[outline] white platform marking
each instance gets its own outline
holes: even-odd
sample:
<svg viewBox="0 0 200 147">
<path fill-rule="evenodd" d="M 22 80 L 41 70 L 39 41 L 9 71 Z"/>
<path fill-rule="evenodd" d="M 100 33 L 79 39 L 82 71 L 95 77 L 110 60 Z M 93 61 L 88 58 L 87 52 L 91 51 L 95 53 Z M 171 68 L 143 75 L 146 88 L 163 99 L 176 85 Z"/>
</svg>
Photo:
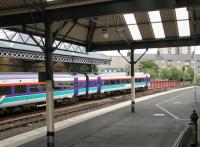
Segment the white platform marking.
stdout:
<svg viewBox="0 0 200 147">
<path fill-rule="evenodd" d="M 162 110 L 170 115 L 174 118 L 178 120 L 188 120 L 186 119 L 182 119 L 172 113 L 160 105 L 167 102 L 168 102 L 177 98 L 184 95 L 191 93 L 194 93 L 192 92 L 186 92 L 188 93 L 184 93 L 177 96 L 171 98 L 163 101 L 155 105 Z"/>
<path fill-rule="evenodd" d="M 56 131 L 61 130 L 68 127 L 72 126 L 79 123 L 90 119 L 104 114 L 121 108 L 128 106 L 131 104 L 131 101 L 127 101 L 125 102 L 124 102 L 111 106 L 97 110 L 74 117 L 60 122 L 55 123 L 55 129 Z M 42 127 L 19 135 L 13 137 L 0 141 L 0 147 L 15 147 L 26 143 L 41 137 L 46 135 L 47 129 L 46 127 Z M 151 95 L 136 99 L 136 102 L 139 102 L 160 96 L 171 93 L 187 89 L 194 87 L 192 85 L 191 87 L 181 88 L 159 93 Z"/>
<path fill-rule="evenodd" d="M 172 103 L 176 104 L 182 104 L 184 102 L 178 101 Z"/>
<path fill-rule="evenodd" d="M 165 114 L 159 114 L 155 113 L 155 114 L 152 115 L 154 116 L 165 116 Z"/>
</svg>

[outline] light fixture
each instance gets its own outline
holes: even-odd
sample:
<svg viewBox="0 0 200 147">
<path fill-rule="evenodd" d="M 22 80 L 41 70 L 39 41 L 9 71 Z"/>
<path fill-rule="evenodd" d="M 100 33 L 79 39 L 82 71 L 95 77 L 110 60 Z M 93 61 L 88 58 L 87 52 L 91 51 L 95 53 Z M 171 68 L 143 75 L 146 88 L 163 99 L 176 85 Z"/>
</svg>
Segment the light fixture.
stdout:
<svg viewBox="0 0 200 147">
<path fill-rule="evenodd" d="M 108 34 L 108 29 L 104 28 L 102 30 L 102 34 L 101 34 L 103 38 L 108 39 L 109 35 Z"/>
</svg>

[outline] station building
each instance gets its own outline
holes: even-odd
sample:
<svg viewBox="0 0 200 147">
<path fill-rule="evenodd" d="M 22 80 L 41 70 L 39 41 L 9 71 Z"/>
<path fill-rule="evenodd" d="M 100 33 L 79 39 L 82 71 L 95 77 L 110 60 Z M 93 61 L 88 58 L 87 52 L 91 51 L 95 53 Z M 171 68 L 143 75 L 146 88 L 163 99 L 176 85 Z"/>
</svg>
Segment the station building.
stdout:
<svg viewBox="0 0 200 147">
<path fill-rule="evenodd" d="M 145 54 L 141 59 L 141 61 L 149 60 L 153 60 L 159 67 L 161 69 L 168 68 L 174 66 L 180 69 L 186 68 L 189 67 L 189 66 L 194 68 L 194 67 L 196 63 L 196 66 L 197 74 L 200 75 L 200 54 L 195 54 L 194 56 L 194 51 L 193 47 L 175 47 L 171 48 L 160 48 L 157 50 L 157 54 Z M 108 56 L 111 60 L 111 61 L 110 65 L 99 65 L 98 67 L 99 71 L 104 72 L 112 72 L 125 71 L 129 70 L 130 66 L 128 62 L 121 56 Z M 142 54 L 135 54 L 135 59 L 138 59 L 141 55 Z M 135 65 L 135 66 L 137 70 L 139 63 L 139 62 Z M 125 56 L 126 59 L 127 57 L 128 61 L 130 57 L 129 56 Z M 193 61 L 195 60 L 196 62 Z"/>
</svg>

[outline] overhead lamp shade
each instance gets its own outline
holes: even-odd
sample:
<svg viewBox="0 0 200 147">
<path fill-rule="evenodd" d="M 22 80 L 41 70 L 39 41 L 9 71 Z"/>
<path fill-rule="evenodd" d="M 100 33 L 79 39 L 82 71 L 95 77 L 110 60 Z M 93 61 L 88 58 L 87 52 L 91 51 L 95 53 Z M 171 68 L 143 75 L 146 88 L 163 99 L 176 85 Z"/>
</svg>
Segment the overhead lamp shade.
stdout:
<svg viewBox="0 0 200 147">
<path fill-rule="evenodd" d="M 102 34 L 101 34 L 103 38 L 108 39 L 109 36 L 108 33 L 107 29 L 103 29 L 102 32 Z"/>
</svg>

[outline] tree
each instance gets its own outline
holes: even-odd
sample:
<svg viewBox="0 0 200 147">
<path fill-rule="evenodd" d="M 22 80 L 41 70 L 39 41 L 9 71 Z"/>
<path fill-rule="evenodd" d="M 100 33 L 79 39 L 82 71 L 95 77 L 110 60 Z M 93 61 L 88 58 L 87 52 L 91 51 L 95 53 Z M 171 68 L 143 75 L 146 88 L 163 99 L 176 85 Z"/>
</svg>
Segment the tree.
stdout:
<svg viewBox="0 0 200 147">
<path fill-rule="evenodd" d="M 175 67 L 171 67 L 169 70 L 169 80 L 182 80 L 183 74 L 181 70 Z"/>
<path fill-rule="evenodd" d="M 139 68 L 138 66 L 139 71 L 149 73 L 151 77 L 151 79 L 156 79 L 158 76 L 158 72 L 159 68 L 158 65 L 153 61 L 149 60 L 147 61 L 141 61 L 139 64 Z"/>
<path fill-rule="evenodd" d="M 184 69 L 183 78 L 183 80 L 188 81 L 193 81 L 194 77 L 194 71 L 192 67 L 188 67 L 185 71 Z"/>
<path fill-rule="evenodd" d="M 169 71 L 168 69 L 162 69 L 160 73 L 160 78 L 164 80 L 169 79 L 170 76 Z"/>
</svg>

